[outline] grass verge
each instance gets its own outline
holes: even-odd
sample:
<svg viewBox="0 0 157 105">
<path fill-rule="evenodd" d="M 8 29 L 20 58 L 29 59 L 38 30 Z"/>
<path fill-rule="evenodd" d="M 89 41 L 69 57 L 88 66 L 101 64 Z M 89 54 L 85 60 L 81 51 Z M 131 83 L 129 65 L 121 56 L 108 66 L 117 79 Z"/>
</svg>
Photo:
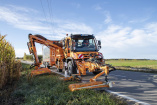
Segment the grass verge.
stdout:
<svg viewBox="0 0 157 105">
<path fill-rule="evenodd" d="M 150 72 L 157 72 L 157 60 L 106 60 L 106 64 L 107 63 L 111 64 L 118 69 L 127 70 L 141 71 Z"/>
<path fill-rule="evenodd" d="M 53 74 L 51 75 L 47 75 L 37 76 L 29 81 L 27 80 L 27 76 L 25 75 L 21 77 L 17 85 L 15 90 L 12 93 L 8 102 L 9 103 L 2 103 L 5 104 L 14 104 L 34 105 L 65 105 L 63 104 L 69 105 L 74 104 L 72 105 L 79 104 L 100 105 L 116 105 L 123 104 L 125 103 L 121 101 L 113 98 L 111 98 L 109 94 L 105 92 L 103 92 L 92 90 L 81 90 L 73 92 L 69 91 L 68 86 L 69 84 L 73 83 L 75 83 L 71 81 L 67 82 L 60 80 L 58 75 Z M 27 65 L 23 65 L 26 66 L 27 68 Z"/>
<path fill-rule="evenodd" d="M 19 81 L 12 81 L 11 83 L 7 84 L 2 88 L 0 90 L 0 105 L 2 104 L 3 105 L 8 104 L 6 105 L 11 105 L 8 103 L 12 102 L 9 100 L 11 99 L 10 96 L 13 91 L 14 91 L 17 86 L 17 83 L 18 85 Z M 30 65 L 25 64 L 21 64 L 19 61 L 19 64 L 22 65 L 22 69 L 20 65 L 21 71 L 20 72 L 21 76 L 20 79 L 20 81 L 22 77 L 25 76 L 25 78 L 30 71 L 29 68 Z"/>
</svg>

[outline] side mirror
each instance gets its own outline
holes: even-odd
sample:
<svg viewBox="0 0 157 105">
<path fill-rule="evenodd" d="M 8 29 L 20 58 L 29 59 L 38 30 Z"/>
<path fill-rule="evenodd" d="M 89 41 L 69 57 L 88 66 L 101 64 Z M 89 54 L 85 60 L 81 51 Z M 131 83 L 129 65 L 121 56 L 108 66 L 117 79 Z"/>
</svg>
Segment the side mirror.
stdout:
<svg viewBox="0 0 157 105">
<path fill-rule="evenodd" d="M 98 40 L 98 50 L 102 49 L 101 48 L 101 42 L 102 41 Z"/>
<path fill-rule="evenodd" d="M 62 43 L 63 47 L 61 48 L 65 49 L 65 41 L 63 39 Z"/>
<path fill-rule="evenodd" d="M 101 42 L 102 41 L 98 40 L 98 45 L 101 46 Z"/>
<path fill-rule="evenodd" d="M 64 48 L 65 45 L 65 41 L 63 39 L 62 44 Z"/>
</svg>

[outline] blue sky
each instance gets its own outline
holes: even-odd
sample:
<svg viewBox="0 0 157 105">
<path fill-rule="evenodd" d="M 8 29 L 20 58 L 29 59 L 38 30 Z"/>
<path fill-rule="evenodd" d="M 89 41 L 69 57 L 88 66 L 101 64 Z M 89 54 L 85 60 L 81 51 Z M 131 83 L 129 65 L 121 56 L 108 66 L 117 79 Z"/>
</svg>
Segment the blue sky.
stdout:
<svg viewBox="0 0 157 105">
<path fill-rule="evenodd" d="M 102 49 L 99 51 L 103 53 L 105 58 L 115 58 L 152 59 L 157 59 L 157 0 L 24 0 L 0 0 L 0 33 L 3 35 L 7 34 L 6 38 L 14 47 L 17 57 L 23 56 L 25 51 L 28 55 L 29 54 L 27 46 L 28 38 L 28 33 L 36 34 L 40 34 L 47 38 L 51 40 L 59 40 L 63 38 L 67 33 L 70 34 L 82 33 L 87 34 L 95 34 L 96 38 L 102 41 Z M 42 54 L 42 49 L 41 45 L 37 44 L 38 54 Z"/>
</svg>

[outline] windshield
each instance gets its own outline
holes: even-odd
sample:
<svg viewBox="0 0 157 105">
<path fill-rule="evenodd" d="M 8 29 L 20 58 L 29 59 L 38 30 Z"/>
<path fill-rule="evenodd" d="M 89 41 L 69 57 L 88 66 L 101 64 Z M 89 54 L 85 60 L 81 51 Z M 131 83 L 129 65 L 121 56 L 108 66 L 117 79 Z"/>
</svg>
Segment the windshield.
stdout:
<svg viewBox="0 0 157 105">
<path fill-rule="evenodd" d="M 79 38 L 81 39 L 72 39 L 73 50 L 75 51 L 79 51 L 77 52 L 82 51 L 96 51 L 96 48 L 95 41 L 92 37 L 92 39 L 87 38 L 89 39 L 85 39 Z"/>
</svg>

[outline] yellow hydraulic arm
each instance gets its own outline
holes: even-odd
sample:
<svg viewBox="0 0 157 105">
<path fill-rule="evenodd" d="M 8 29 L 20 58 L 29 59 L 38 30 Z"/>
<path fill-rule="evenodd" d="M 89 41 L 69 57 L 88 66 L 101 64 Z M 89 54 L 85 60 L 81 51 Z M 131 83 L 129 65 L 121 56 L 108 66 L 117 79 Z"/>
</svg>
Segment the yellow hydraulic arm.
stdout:
<svg viewBox="0 0 157 105">
<path fill-rule="evenodd" d="M 109 73 L 109 67 L 107 66 L 99 66 L 100 69 L 104 70 L 92 78 L 91 77 L 90 82 L 84 83 L 79 83 L 71 84 L 69 85 L 69 89 L 72 91 L 84 89 L 91 89 L 96 88 L 109 87 L 109 82 L 108 84 L 107 76 Z M 96 79 L 100 76 L 102 75 L 105 74 L 105 79 L 106 81 L 105 82 L 101 81 L 96 81 Z M 96 63 L 95 65 L 93 64 L 91 65 L 96 66 L 98 67 L 98 66 Z"/>
<path fill-rule="evenodd" d="M 35 42 L 41 44 L 46 45 L 44 46 L 56 48 L 59 50 L 62 50 L 62 44 L 58 43 L 60 41 L 53 41 L 49 40 L 44 37 L 40 35 L 34 35 L 30 34 L 28 35 L 29 41 L 28 43 L 27 43 L 30 54 L 33 54 L 34 56 L 35 63 L 34 61 L 35 70 L 31 72 L 31 75 L 37 75 L 45 73 L 49 72 L 48 73 L 52 72 L 47 68 L 40 68 L 41 63 L 39 61 L 36 48 L 35 43 Z"/>
<path fill-rule="evenodd" d="M 110 68 L 109 65 L 102 65 L 98 63 L 89 61 L 84 61 L 85 60 L 81 61 L 76 61 L 78 71 L 80 72 L 77 74 L 80 79 L 82 73 L 82 75 L 86 75 L 86 70 L 88 69 L 89 72 L 92 72 L 96 70 L 96 69 L 100 69 L 101 71 L 101 72 L 97 74 L 97 75 L 90 79 L 90 81 L 86 83 L 81 83 L 71 84 L 69 85 L 69 89 L 72 91 L 84 89 L 89 89 L 98 88 L 107 87 L 111 87 L 108 85 L 112 83 L 110 82 L 108 82 L 107 76 L 109 73 L 110 72 L 109 69 Z M 102 75 L 105 74 L 105 81 L 96 81 L 96 79 Z M 68 80 L 68 79 L 70 80 L 74 77 L 72 76 L 68 78 L 67 77 L 63 80 Z M 77 80 L 76 78 L 75 80 Z"/>
</svg>

